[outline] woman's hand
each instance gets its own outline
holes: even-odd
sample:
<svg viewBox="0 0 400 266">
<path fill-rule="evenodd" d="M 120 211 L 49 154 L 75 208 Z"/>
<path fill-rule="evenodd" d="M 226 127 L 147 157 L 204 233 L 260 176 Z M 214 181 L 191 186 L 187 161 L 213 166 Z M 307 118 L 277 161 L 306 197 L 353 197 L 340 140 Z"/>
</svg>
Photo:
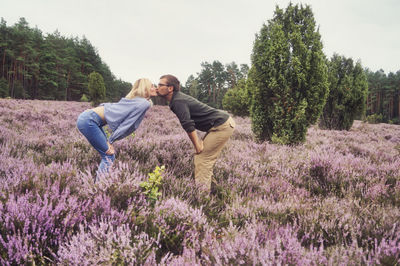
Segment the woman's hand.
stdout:
<svg viewBox="0 0 400 266">
<path fill-rule="evenodd" d="M 115 151 L 113 145 L 108 142 L 107 141 L 108 146 L 108 150 L 106 152 L 107 155 L 111 155 L 115 154 Z"/>
</svg>

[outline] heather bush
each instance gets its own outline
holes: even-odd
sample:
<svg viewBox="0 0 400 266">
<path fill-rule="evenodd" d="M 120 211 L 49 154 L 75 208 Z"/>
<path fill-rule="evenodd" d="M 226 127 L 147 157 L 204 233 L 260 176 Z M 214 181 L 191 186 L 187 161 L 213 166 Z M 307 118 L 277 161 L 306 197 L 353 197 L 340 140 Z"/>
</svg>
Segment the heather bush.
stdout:
<svg viewBox="0 0 400 266">
<path fill-rule="evenodd" d="M 130 166 L 118 161 L 111 170 L 101 178 L 99 184 L 95 186 L 95 191 L 92 192 L 95 194 L 103 194 L 111 199 L 111 205 L 115 208 L 119 210 L 126 210 L 129 206 L 129 202 L 134 202 L 138 208 L 147 206 L 145 195 L 143 194 L 141 189 L 140 184 L 146 177 L 142 173 L 137 170 L 137 164 L 135 164 Z"/>
<path fill-rule="evenodd" d="M 58 247 L 63 241 L 66 235 L 72 233 L 76 230 L 76 225 L 85 219 L 85 212 L 87 212 L 88 205 L 84 202 L 80 202 L 74 197 L 70 195 L 68 190 L 60 191 L 59 187 L 56 182 L 49 190 L 41 195 L 28 192 L 29 193 L 16 195 L 10 194 L 7 201 L 1 208 L 0 219 L 1 226 L 0 239 L 1 244 L 0 251 L 2 255 L 2 263 L 21 264 L 28 262 L 48 263 L 52 257 L 52 248 Z"/>
<path fill-rule="evenodd" d="M 193 208 L 183 201 L 174 198 L 170 198 L 156 205 L 154 211 L 154 216 L 153 225 L 156 230 L 155 232 L 160 235 L 161 252 L 169 252 L 175 254 L 182 254 L 184 247 L 190 247 L 196 250 L 200 250 L 200 243 L 206 231 L 208 230 L 206 218 L 201 210 Z"/>
<path fill-rule="evenodd" d="M 267 226 L 256 223 L 249 223 L 244 230 L 239 230 L 232 225 L 223 230 L 222 239 L 219 241 L 212 241 L 204 244 L 202 257 L 204 261 L 211 265 L 274 265 L 278 264 L 289 265 L 319 265 L 325 262 L 322 250 L 308 249 L 302 246 L 296 235 L 296 230 L 288 226 L 279 226 L 275 224 Z"/>
<path fill-rule="evenodd" d="M 382 124 L 371 124 L 355 121 L 349 131 L 321 130 L 315 126 L 308 129 L 306 141 L 302 145 L 288 146 L 254 142 L 249 117 L 234 117 L 237 127 L 214 167 L 214 182 L 211 196 L 200 193 L 193 176 L 193 148 L 179 122 L 166 106 L 153 106 L 134 135 L 115 143 L 116 160 L 109 173 L 105 174 L 97 184 L 93 182 L 100 157 L 76 128 L 75 121 L 80 112 L 90 107 L 90 103 L 10 100 L 0 99 L 0 264 L 8 265 L 27 264 L 51 264 L 74 265 L 96 264 L 177 265 L 264 265 L 395 265 L 400 259 L 400 159 L 400 131 L 398 125 Z M 160 165 L 165 165 L 161 184 L 157 185 L 162 193 L 154 202 L 149 201 L 140 184 L 148 181 L 149 174 Z"/>
<path fill-rule="evenodd" d="M 80 226 L 79 231 L 76 235 L 72 236 L 70 240 L 63 244 L 58 252 L 58 264 L 63 265 L 141 265 L 145 264 L 150 265 L 155 265 L 155 253 L 153 247 L 157 246 L 156 240 L 151 238 L 143 232 L 139 232 L 130 229 L 128 225 L 124 224 L 117 226 L 113 226 L 109 221 L 105 220 L 100 222 L 98 225 Z"/>
</svg>

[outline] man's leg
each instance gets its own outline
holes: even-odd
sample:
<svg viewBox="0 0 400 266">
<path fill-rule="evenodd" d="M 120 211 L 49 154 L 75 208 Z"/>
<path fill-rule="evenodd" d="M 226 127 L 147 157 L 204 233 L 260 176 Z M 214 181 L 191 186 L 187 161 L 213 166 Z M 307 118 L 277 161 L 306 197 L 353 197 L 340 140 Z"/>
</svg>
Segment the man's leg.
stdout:
<svg viewBox="0 0 400 266">
<path fill-rule="evenodd" d="M 229 118 L 224 124 L 217 127 L 213 128 L 208 132 L 203 141 L 204 147 L 203 151 L 199 155 L 195 155 L 194 159 L 195 169 L 195 178 L 196 184 L 201 185 L 205 191 L 211 191 L 211 181 L 213 172 L 213 168 L 217 158 L 229 138 L 232 134 L 234 130 L 235 124 L 232 118 Z"/>
</svg>

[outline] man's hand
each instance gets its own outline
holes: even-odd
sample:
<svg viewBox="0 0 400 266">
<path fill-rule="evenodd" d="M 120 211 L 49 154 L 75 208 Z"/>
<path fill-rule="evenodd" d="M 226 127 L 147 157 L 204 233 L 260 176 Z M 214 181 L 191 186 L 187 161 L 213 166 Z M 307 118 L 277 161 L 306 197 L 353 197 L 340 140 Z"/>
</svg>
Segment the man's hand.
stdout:
<svg viewBox="0 0 400 266">
<path fill-rule="evenodd" d="M 203 150 L 204 148 L 203 141 L 199 139 L 198 141 L 198 145 L 194 148 L 196 148 L 196 154 L 200 154 Z"/>
<path fill-rule="evenodd" d="M 107 155 L 111 155 L 115 154 L 115 151 L 113 145 L 108 142 L 107 141 L 108 146 L 108 150 L 106 152 Z"/>
</svg>

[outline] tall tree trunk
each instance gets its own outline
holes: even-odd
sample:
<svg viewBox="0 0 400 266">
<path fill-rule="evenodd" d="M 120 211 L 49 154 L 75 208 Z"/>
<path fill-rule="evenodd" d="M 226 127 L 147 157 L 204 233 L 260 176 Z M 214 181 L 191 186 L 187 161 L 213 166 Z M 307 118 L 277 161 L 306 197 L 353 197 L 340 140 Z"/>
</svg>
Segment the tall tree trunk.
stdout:
<svg viewBox="0 0 400 266">
<path fill-rule="evenodd" d="M 4 49 L 2 64 L 2 77 L 6 78 L 6 72 L 5 65 L 6 53 L 6 49 Z"/>
<path fill-rule="evenodd" d="M 70 100 L 70 95 L 69 86 L 70 76 L 71 72 L 69 70 L 67 74 L 66 89 L 66 99 L 65 99 L 66 101 Z"/>
<path fill-rule="evenodd" d="M 394 106 L 393 101 L 393 97 L 391 97 L 389 105 L 390 105 L 389 112 L 390 112 L 389 117 L 391 120 L 393 118 L 393 114 L 394 112 L 393 108 Z"/>
<path fill-rule="evenodd" d="M 208 96 L 207 100 L 209 103 L 211 96 L 211 92 L 212 88 L 210 84 L 208 86 Z"/>
<path fill-rule="evenodd" d="M 400 119 L 400 93 L 398 96 L 398 100 L 397 98 L 398 102 L 398 111 L 397 115 Z"/>
<path fill-rule="evenodd" d="M 213 103 L 217 102 L 216 101 L 216 97 L 214 96 L 216 96 L 216 92 L 217 86 L 214 85 L 213 88 Z"/>
<path fill-rule="evenodd" d="M 377 92 L 377 110 L 376 108 L 377 112 L 381 112 L 381 103 L 380 96 L 380 92 Z"/>
<path fill-rule="evenodd" d="M 13 67 L 13 63 L 11 60 L 11 64 L 9 70 L 7 74 L 7 80 L 9 85 L 11 89 L 11 91 L 10 95 L 13 99 L 14 97 L 14 83 L 12 82 L 12 78 L 13 78 L 11 73 L 9 72 L 12 72 Z"/>
<path fill-rule="evenodd" d="M 37 82 L 38 84 L 37 79 L 35 75 L 33 75 L 32 80 L 32 84 L 33 96 L 32 94 L 33 99 L 36 99 L 37 97 L 37 90 L 38 92 L 37 84 Z"/>
<path fill-rule="evenodd" d="M 217 92 L 216 99 L 219 99 L 220 91 L 221 91 L 221 87 L 219 86 L 217 86 Z"/>
</svg>

